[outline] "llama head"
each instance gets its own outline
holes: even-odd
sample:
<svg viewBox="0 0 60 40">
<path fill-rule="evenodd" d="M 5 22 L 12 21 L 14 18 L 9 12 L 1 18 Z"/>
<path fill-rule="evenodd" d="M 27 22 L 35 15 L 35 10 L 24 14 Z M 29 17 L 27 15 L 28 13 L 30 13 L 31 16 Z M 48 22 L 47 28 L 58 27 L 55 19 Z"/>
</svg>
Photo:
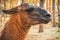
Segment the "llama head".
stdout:
<svg viewBox="0 0 60 40">
<path fill-rule="evenodd" d="M 52 19 L 50 18 L 51 16 L 48 11 L 45 10 L 39 7 L 33 6 L 34 5 L 25 4 L 21 4 L 21 5 L 11 9 L 7 10 L 1 10 L 5 13 L 10 14 L 18 13 L 23 14 L 19 12 L 27 12 L 28 13 L 28 17 L 30 21 L 31 24 L 33 25 L 42 23 L 46 24 Z"/>
</svg>

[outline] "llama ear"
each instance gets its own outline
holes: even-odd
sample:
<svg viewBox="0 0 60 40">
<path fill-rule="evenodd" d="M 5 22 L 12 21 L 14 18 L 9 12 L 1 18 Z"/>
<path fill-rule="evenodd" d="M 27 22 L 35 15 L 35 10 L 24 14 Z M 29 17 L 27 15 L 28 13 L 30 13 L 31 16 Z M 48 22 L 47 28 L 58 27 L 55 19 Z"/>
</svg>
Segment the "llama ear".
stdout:
<svg viewBox="0 0 60 40">
<path fill-rule="evenodd" d="M 30 12 L 33 12 L 34 10 L 34 8 L 29 8 L 24 11 Z"/>
<path fill-rule="evenodd" d="M 2 10 L 4 13 L 9 14 L 17 13 L 18 11 L 17 12 L 17 7 L 7 10 Z"/>
</svg>

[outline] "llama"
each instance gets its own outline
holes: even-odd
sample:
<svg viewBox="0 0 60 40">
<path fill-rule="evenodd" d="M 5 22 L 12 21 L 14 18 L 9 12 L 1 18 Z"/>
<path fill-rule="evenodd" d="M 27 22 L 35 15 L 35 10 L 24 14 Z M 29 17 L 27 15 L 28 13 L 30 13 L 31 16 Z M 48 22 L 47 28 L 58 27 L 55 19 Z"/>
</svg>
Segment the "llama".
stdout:
<svg viewBox="0 0 60 40">
<path fill-rule="evenodd" d="M 5 28 L 3 30 L 1 35 L 0 40 L 24 40 L 32 24 L 33 25 L 34 25 L 42 23 L 46 24 L 51 20 L 50 15 L 47 11 L 39 7 L 34 6 L 32 5 L 26 4 L 22 4 L 14 8 L 7 10 L 2 10 L 3 12 L 7 14 L 11 14 L 9 22 L 8 20 L 6 24 L 5 23 Z"/>
</svg>

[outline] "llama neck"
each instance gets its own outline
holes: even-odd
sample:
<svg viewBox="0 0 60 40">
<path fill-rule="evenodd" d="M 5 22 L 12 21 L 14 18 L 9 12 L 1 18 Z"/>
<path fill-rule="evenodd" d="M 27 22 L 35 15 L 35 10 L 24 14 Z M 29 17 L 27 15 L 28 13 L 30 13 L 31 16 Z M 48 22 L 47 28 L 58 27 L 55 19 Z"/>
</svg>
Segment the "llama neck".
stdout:
<svg viewBox="0 0 60 40">
<path fill-rule="evenodd" d="M 6 24 L 1 36 L 1 40 L 24 40 L 30 28 L 30 24 L 28 20 L 27 15 L 24 14 L 22 17 L 18 14 L 16 14 L 12 16 L 10 21 L 7 23 Z"/>
<path fill-rule="evenodd" d="M 15 14 L 18 15 L 13 18 L 16 18 L 15 22 L 16 24 L 15 25 L 17 29 L 19 32 L 19 33 L 21 40 L 23 40 L 26 36 L 31 26 L 30 27 L 30 22 L 28 16 L 28 14 L 27 13 L 24 13 L 20 14 Z"/>
<path fill-rule="evenodd" d="M 18 35 L 22 36 L 19 38 L 23 37 L 22 38 L 21 40 L 23 40 L 26 36 L 31 26 L 30 23 L 27 13 L 25 14 L 26 13 L 22 14 L 19 14 L 20 18 L 17 18 L 19 19 L 15 21 L 17 21 L 17 26 L 19 24 L 21 25 L 17 27 L 19 29 L 19 33 L 22 33 Z M 18 14 L 17 13 L 17 15 L 18 15 Z M 21 21 L 20 22 L 20 20 L 21 20 Z M 20 27 L 20 30 L 19 28 Z"/>
</svg>

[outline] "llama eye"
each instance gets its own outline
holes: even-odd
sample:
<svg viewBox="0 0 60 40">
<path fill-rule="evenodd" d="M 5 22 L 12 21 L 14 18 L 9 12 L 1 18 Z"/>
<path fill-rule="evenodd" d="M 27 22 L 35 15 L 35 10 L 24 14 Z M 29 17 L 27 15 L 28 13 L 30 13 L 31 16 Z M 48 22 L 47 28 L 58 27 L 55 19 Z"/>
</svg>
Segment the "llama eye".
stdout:
<svg viewBox="0 0 60 40">
<path fill-rule="evenodd" d="M 34 11 L 34 8 L 30 8 L 25 11 L 30 12 Z"/>
</svg>

